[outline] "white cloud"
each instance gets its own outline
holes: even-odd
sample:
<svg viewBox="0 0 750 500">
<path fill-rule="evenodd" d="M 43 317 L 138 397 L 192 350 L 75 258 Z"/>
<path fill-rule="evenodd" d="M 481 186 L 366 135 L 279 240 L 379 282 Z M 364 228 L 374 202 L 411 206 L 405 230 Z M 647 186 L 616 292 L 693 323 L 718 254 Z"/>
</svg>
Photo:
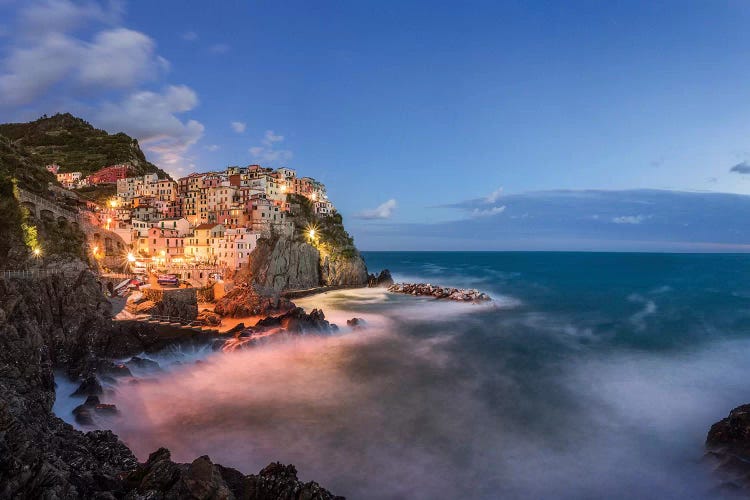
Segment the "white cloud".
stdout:
<svg viewBox="0 0 750 500">
<path fill-rule="evenodd" d="M 612 221 L 613 223 L 620 224 L 628 224 L 635 225 L 640 224 L 644 221 L 650 218 L 650 216 L 638 215 L 630 215 L 626 216 L 613 217 Z"/>
<path fill-rule="evenodd" d="M 230 125 L 235 132 L 239 133 L 243 133 L 246 129 L 246 123 L 237 121 L 233 121 Z"/>
<path fill-rule="evenodd" d="M 261 145 L 249 148 L 249 151 L 254 158 L 263 163 L 285 163 L 291 160 L 293 156 L 292 151 L 281 149 L 277 149 L 276 144 L 284 141 L 284 136 L 276 134 L 271 130 L 266 130 L 264 137 L 261 141 Z"/>
<path fill-rule="evenodd" d="M 42 0 L 34 2 L 28 2 L 20 13 L 19 17 L 21 30 L 19 34 L 23 36 L 36 37 L 40 34 L 54 32 L 68 32 L 92 21 L 104 24 L 112 25 L 120 22 L 122 15 L 122 5 L 118 2 L 108 2 L 104 4 L 93 1 L 74 2 L 69 0 Z"/>
<path fill-rule="evenodd" d="M 220 146 L 215 144 L 210 144 L 212 145 L 207 145 L 206 148 L 209 151 L 214 152 L 220 149 Z"/>
<path fill-rule="evenodd" d="M 184 85 L 167 85 L 160 91 L 141 90 L 141 84 L 161 80 L 169 68 L 169 63 L 157 54 L 155 41 L 146 34 L 122 26 L 122 2 L 118 0 L 28 0 L 20 4 L 16 18 L 8 21 L 11 30 L 0 66 L 0 107 L 4 107 L 3 114 L 12 115 L 14 111 L 47 113 L 58 109 L 81 113 L 90 118 L 94 125 L 112 132 L 124 132 L 138 139 L 146 150 L 157 155 L 150 160 L 171 171 L 191 165 L 187 150 L 203 136 L 204 127 L 199 121 L 178 115 L 192 110 L 199 104 L 196 92 Z"/>
<path fill-rule="evenodd" d="M 52 33 L 40 39 L 34 46 L 12 50 L 4 65 L 3 70 L 0 74 L 0 105 L 17 105 L 26 104 L 64 78 L 69 75 L 81 57 L 81 48 L 75 41 L 61 34 Z"/>
<path fill-rule="evenodd" d="M 181 35 L 181 38 L 186 41 L 194 41 L 198 39 L 198 36 L 196 32 L 192 31 L 187 31 Z"/>
<path fill-rule="evenodd" d="M 111 132 L 124 131 L 140 140 L 146 149 L 158 155 L 157 163 L 172 171 L 190 163 L 186 153 L 189 147 L 196 143 L 203 135 L 204 126 L 196 120 L 183 121 L 175 115 L 194 109 L 198 103 L 197 94 L 187 86 L 167 86 L 162 92 L 141 91 L 133 93 L 120 103 L 105 103 L 97 114 L 97 122 Z"/>
<path fill-rule="evenodd" d="M 397 206 L 397 203 L 395 199 L 390 199 L 373 209 L 369 210 L 364 210 L 355 216 L 362 219 L 386 219 L 391 218 Z"/>
<path fill-rule="evenodd" d="M 488 195 L 485 199 L 485 202 L 489 204 L 494 204 L 501 196 L 504 188 L 500 187 Z"/>
<path fill-rule="evenodd" d="M 157 76 L 160 72 L 168 69 L 168 62 L 164 59 L 155 55 L 155 44 L 153 40 L 143 33 L 123 28 L 103 31 L 95 35 L 92 43 L 84 45 L 79 63 L 78 78 L 82 84 L 100 87 L 121 88 L 130 88 L 140 82 L 147 81 Z"/>
<path fill-rule="evenodd" d="M 230 46 L 226 44 L 222 43 L 218 43 L 210 46 L 209 49 L 210 52 L 216 54 L 223 54 L 229 51 L 230 50 Z"/>
<path fill-rule="evenodd" d="M 74 29 L 80 23 L 93 20 L 99 23 L 113 20 L 116 16 L 95 4 L 87 3 L 79 5 L 67 1 L 50 0 L 45 2 L 32 3 L 21 12 L 21 27 L 12 34 L 16 44 L 10 47 L 7 56 L 0 66 L 0 106 L 17 106 L 28 104 L 48 92 L 54 87 L 56 94 L 74 94 L 84 88 L 89 92 L 93 90 L 130 89 L 141 83 L 156 78 L 168 69 L 168 61 L 155 54 L 155 42 L 143 33 L 124 28 L 109 28 L 95 32 L 90 41 L 72 36 L 68 31 Z"/>
<path fill-rule="evenodd" d="M 501 206 L 497 207 L 493 207 L 488 209 L 482 209 L 476 208 L 471 211 L 471 217 L 483 217 L 495 215 L 500 214 L 504 212 L 506 208 L 505 206 Z"/>
</svg>

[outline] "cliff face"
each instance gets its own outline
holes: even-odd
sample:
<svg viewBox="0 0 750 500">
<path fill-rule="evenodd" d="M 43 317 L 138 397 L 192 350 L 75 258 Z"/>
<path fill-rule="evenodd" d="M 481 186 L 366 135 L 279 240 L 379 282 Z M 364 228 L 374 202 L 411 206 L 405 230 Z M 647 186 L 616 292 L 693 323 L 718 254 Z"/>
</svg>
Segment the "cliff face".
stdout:
<svg viewBox="0 0 750 500">
<path fill-rule="evenodd" d="M 319 252 L 309 244 L 282 236 L 276 238 L 260 240 L 258 246 L 253 252 L 250 259 L 249 275 L 254 283 L 262 290 L 266 289 L 273 292 L 291 289 L 304 289 L 320 286 Z"/>
<path fill-rule="evenodd" d="M 339 255 L 323 253 L 309 243 L 287 236 L 276 236 L 278 237 L 260 241 L 250 258 L 250 267 L 244 279 L 252 281 L 261 291 L 272 294 L 287 290 L 299 290 L 324 286 L 347 285 L 357 285 L 366 286 L 368 277 L 366 266 L 359 253 L 346 257 Z"/>
<path fill-rule="evenodd" d="M 343 285 L 358 285 L 365 286 L 368 282 L 368 272 L 364 261 L 358 252 L 353 257 L 347 258 L 341 256 L 331 255 L 327 255 L 321 258 L 321 280 L 324 285 L 332 286 Z"/>
</svg>

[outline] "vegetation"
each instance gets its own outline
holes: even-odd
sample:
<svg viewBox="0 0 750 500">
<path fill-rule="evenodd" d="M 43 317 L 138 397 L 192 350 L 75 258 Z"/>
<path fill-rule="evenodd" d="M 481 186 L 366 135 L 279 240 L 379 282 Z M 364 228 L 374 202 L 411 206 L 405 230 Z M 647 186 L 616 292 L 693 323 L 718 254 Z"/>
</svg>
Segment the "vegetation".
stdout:
<svg viewBox="0 0 750 500">
<path fill-rule="evenodd" d="M 11 178 L 5 174 L 0 174 L 0 214 L 3 214 L 0 218 L 0 262 L 2 267 L 16 267 L 26 258 L 26 254 L 24 246 L 24 234 L 22 229 L 23 215 L 22 211 L 14 195 L 14 184 Z"/>
<path fill-rule="evenodd" d="M 46 170 L 39 160 L 32 155 L 31 152 L 22 146 L 15 144 L 6 137 L 0 135 L 0 177 L 7 182 L 11 182 L 11 179 L 15 179 L 18 186 L 28 191 L 44 196 L 47 192 L 49 182 L 56 182 L 55 176 Z M 8 189 L 12 189 L 12 184 Z"/>
<path fill-rule="evenodd" d="M 74 190 L 80 197 L 86 199 L 102 204 L 106 204 L 107 200 L 115 196 L 117 192 L 117 186 L 112 184 L 107 185 L 89 186 Z"/>
<path fill-rule="evenodd" d="M 8 138 L 14 145 L 26 148 L 36 163 L 43 165 L 56 164 L 60 166 L 60 172 L 81 171 L 84 177 L 106 166 L 125 163 L 132 165 L 135 176 L 150 173 L 156 173 L 161 177 L 170 177 L 164 171 L 147 161 L 136 140 L 123 133 L 109 134 L 105 131 L 95 128 L 87 122 L 68 113 L 45 116 L 33 122 L 0 124 L 0 134 Z"/>
<path fill-rule="evenodd" d="M 357 252 L 353 239 L 344 228 L 342 216 L 338 212 L 328 215 L 316 215 L 312 202 L 306 197 L 290 193 L 287 198 L 291 208 L 292 216 L 295 226 L 295 234 L 299 239 L 308 238 L 309 229 L 314 229 L 316 246 L 334 258 L 339 257 L 350 259 L 356 256 Z"/>
</svg>

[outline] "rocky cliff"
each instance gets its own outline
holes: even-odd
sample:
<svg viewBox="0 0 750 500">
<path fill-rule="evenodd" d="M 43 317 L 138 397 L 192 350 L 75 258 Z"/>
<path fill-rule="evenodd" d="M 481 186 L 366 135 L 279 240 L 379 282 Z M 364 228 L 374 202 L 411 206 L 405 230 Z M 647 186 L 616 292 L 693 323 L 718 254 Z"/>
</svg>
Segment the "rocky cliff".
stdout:
<svg viewBox="0 0 750 500">
<path fill-rule="evenodd" d="M 148 327 L 139 329 L 132 324 L 113 326 L 110 319 L 111 307 L 100 291 L 100 286 L 92 274 L 84 270 L 75 280 L 56 275 L 40 279 L 0 279 L 0 499 L 11 498 L 31 499 L 118 498 L 163 498 L 330 499 L 334 496 L 313 482 L 304 484 L 297 480 L 295 467 L 272 464 L 257 475 L 244 475 L 238 471 L 214 464 L 205 456 L 189 464 L 175 464 L 166 449 L 155 452 L 145 464 L 138 464 L 131 451 L 110 431 L 79 432 L 51 413 L 55 397 L 53 368 L 64 369 L 73 376 L 104 372 L 113 365 L 101 356 L 122 356 L 138 352 L 158 342 L 158 335 Z"/>
</svg>

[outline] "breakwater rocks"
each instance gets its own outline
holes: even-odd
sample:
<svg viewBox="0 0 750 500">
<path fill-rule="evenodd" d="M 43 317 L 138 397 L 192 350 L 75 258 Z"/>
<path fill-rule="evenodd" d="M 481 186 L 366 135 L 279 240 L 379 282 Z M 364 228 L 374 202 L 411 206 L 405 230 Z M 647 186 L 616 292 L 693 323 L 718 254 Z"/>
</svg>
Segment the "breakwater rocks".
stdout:
<svg viewBox="0 0 750 500">
<path fill-rule="evenodd" d="M 448 287 L 435 286 L 428 283 L 420 283 L 416 284 L 408 283 L 395 283 L 388 287 L 388 292 L 407 294 L 417 296 L 431 296 L 438 299 L 446 299 L 464 302 L 483 302 L 492 300 L 490 296 L 475 289 L 460 289 Z"/>
</svg>

